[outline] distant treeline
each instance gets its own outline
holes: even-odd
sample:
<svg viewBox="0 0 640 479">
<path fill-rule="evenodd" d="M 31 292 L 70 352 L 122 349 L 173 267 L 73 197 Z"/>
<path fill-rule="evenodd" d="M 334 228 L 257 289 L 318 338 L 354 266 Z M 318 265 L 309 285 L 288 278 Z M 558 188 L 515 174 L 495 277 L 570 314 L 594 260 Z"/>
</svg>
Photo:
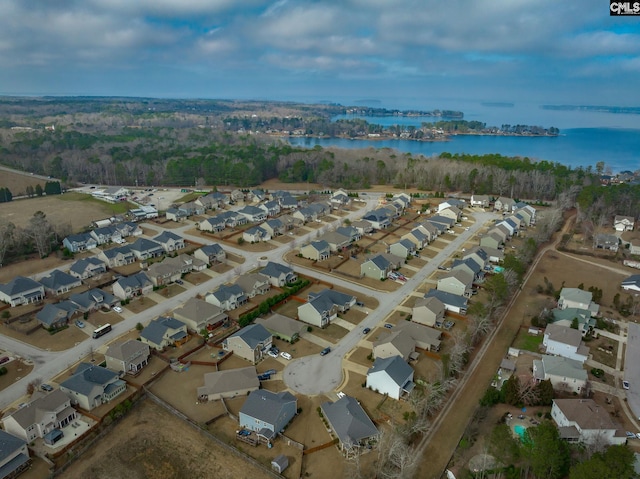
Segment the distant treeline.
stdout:
<svg viewBox="0 0 640 479">
<path fill-rule="evenodd" d="M 559 133 L 559 129 L 554 127 L 545 128 L 540 126 L 524 125 L 514 125 L 504 124 L 499 127 L 495 126 L 488 126 L 483 122 L 477 121 L 455 120 L 449 121 L 440 121 L 432 124 L 426 123 L 421 124 L 424 127 L 431 127 L 443 130 L 444 132 L 452 134 L 459 133 L 459 134 L 470 133 L 502 134 L 519 135 L 548 136 L 557 136 Z"/>
<path fill-rule="evenodd" d="M 613 186 L 606 186 L 592 185 L 584 187 L 577 195 L 576 199 L 576 203 L 584 217 L 597 221 L 600 217 L 604 220 L 609 220 L 615 215 L 631 216 L 637 219 L 640 208 L 640 185 L 621 184 Z"/>
</svg>

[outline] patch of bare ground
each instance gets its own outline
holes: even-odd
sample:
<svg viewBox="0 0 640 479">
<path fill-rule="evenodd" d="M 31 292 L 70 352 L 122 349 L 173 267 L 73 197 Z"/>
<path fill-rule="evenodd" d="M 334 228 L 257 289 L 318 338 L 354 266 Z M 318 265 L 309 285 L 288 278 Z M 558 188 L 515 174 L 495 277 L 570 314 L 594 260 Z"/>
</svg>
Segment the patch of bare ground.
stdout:
<svg viewBox="0 0 640 479">
<path fill-rule="evenodd" d="M 7 373 L 1 376 L 0 377 L 0 391 L 1 391 L 11 385 L 16 381 L 29 374 L 33 368 L 33 364 L 28 364 L 18 359 L 16 359 L 3 364 L 2 366 L 6 368 Z"/>
</svg>

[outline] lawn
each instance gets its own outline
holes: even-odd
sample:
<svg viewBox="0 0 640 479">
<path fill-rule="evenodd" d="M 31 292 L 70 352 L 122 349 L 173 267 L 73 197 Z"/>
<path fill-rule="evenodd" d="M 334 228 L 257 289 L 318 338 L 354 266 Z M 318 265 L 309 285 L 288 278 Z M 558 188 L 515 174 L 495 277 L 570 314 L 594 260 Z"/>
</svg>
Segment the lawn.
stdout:
<svg viewBox="0 0 640 479">
<path fill-rule="evenodd" d="M 112 214 L 123 214 L 136 207 L 136 206 L 126 201 L 114 203 L 110 203 L 97 199 L 90 195 L 76 192 L 69 192 L 62 195 L 56 196 L 56 198 L 62 201 L 69 201 L 91 203 L 99 205 Z"/>
<path fill-rule="evenodd" d="M 539 348 L 543 341 L 544 337 L 542 334 L 535 335 L 529 334 L 526 329 L 521 329 L 516 338 L 513 344 L 515 348 L 516 348 L 533 352 L 539 352 Z"/>
</svg>

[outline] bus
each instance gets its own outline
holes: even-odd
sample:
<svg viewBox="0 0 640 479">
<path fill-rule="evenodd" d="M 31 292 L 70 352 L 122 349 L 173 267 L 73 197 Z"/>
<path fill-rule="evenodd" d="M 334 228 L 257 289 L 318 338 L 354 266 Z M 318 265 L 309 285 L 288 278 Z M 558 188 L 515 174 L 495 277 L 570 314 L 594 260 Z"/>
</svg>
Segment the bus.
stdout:
<svg viewBox="0 0 640 479">
<path fill-rule="evenodd" d="M 106 324 L 94 330 L 92 337 L 95 339 L 100 337 L 106 334 L 112 330 L 112 326 L 110 324 Z"/>
</svg>

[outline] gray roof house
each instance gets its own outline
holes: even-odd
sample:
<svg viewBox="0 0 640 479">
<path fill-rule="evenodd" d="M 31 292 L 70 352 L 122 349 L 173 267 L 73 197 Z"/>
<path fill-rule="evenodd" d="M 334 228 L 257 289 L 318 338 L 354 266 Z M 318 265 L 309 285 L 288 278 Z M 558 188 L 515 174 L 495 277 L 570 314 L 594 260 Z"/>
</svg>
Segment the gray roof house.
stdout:
<svg viewBox="0 0 640 479">
<path fill-rule="evenodd" d="M 349 238 L 351 243 L 360 240 L 363 234 L 355 226 L 350 225 L 348 226 L 341 226 L 336 228 L 336 232 L 340 234 Z"/>
<path fill-rule="evenodd" d="M 540 360 L 533 359 L 533 376 L 538 381 L 550 380 L 554 390 L 569 393 L 580 393 L 584 388 L 588 380 L 588 375 L 581 362 L 558 356 L 542 355 Z"/>
<path fill-rule="evenodd" d="M 60 389 L 68 395 L 74 404 L 87 411 L 90 411 L 104 403 L 109 402 L 120 394 L 126 391 L 126 382 L 120 379 L 119 374 L 108 369 L 89 363 L 81 363 L 77 368 L 73 375 L 60 384 Z"/>
<path fill-rule="evenodd" d="M 303 323 L 277 313 L 276 313 L 267 318 L 257 318 L 254 324 L 259 324 L 263 326 L 276 338 L 289 342 L 293 342 L 299 338 L 306 328 L 307 327 Z"/>
<path fill-rule="evenodd" d="M 401 356 L 393 356 L 386 358 L 376 358 L 372 367 L 367 371 L 366 387 L 379 393 L 390 397 L 397 400 L 405 394 L 410 393 L 416 385 L 413 382 L 414 374 L 413 370 Z"/>
<path fill-rule="evenodd" d="M 462 254 L 462 260 L 472 259 L 478 266 L 483 271 L 488 264 L 490 260 L 488 254 L 483 248 L 478 246 L 474 246 Z"/>
<path fill-rule="evenodd" d="M 397 263 L 390 262 L 382 253 L 377 255 L 373 256 L 361 264 L 361 275 L 375 279 L 386 279 L 389 272 L 393 271 L 397 266 Z"/>
<path fill-rule="evenodd" d="M 243 240 L 250 243 L 254 243 L 270 241 L 272 238 L 268 231 L 260 226 L 254 226 L 242 232 L 242 236 Z"/>
<path fill-rule="evenodd" d="M 300 253 L 304 258 L 320 261 L 328 259 L 330 255 L 330 247 L 328 243 L 322 239 L 318 241 L 313 241 L 310 243 L 301 247 L 300 249 Z"/>
<path fill-rule="evenodd" d="M 415 351 L 416 343 L 409 334 L 405 334 L 398 330 L 390 332 L 386 331 L 380 335 L 378 339 L 373 343 L 372 351 L 375 358 L 387 358 L 396 356 L 400 356 L 405 361 L 409 360 Z"/>
<path fill-rule="evenodd" d="M 148 324 L 140 333 L 140 337 L 142 342 L 157 350 L 162 350 L 166 347 L 172 345 L 178 345 L 184 343 L 188 338 L 187 328 L 186 324 L 172 317 L 159 317 Z"/>
<path fill-rule="evenodd" d="M 42 325 L 46 329 L 56 329 L 65 326 L 78 310 L 77 305 L 71 301 L 67 300 L 54 304 L 46 304 L 41 310 L 36 313 L 35 317 Z"/>
<path fill-rule="evenodd" d="M 450 218 L 440 215 L 435 215 L 433 216 L 428 218 L 427 221 L 433 224 L 437 227 L 440 225 L 444 226 L 444 230 L 450 229 L 454 225 L 456 221 L 454 219 Z"/>
<path fill-rule="evenodd" d="M 465 271 L 459 270 L 455 271 L 451 271 L 437 281 L 437 290 L 453 294 L 460 296 L 471 297 L 471 295 L 473 280 L 472 276 Z"/>
<path fill-rule="evenodd" d="M 142 238 L 138 238 L 135 242 L 129 245 L 130 250 L 134 253 L 135 257 L 140 260 L 144 260 L 150 258 L 158 257 L 164 254 L 165 250 L 162 245 L 154 241 L 148 239 Z"/>
<path fill-rule="evenodd" d="M 225 398 L 231 398 L 239 396 L 245 396 L 251 392 L 259 389 L 260 383 L 255 366 L 217 371 L 204 374 L 204 385 L 197 388 L 197 396 L 199 401 L 213 401 Z"/>
<path fill-rule="evenodd" d="M 91 236 L 95 239 L 98 245 L 102 245 L 103 244 L 121 240 L 122 238 L 121 232 L 113 225 L 96 228 L 90 232 Z"/>
<path fill-rule="evenodd" d="M 437 297 L 423 297 L 416 301 L 412 310 L 412 316 L 411 320 L 422 325 L 433 327 L 434 326 L 439 326 L 444 317 L 445 311 L 445 306 Z"/>
<path fill-rule="evenodd" d="M 466 297 L 460 296 L 443 291 L 435 289 L 430 289 L 425 295 L 425 297 L 435 297 L 439 300 L 444 304 L 446 310 L 461 314 L 466 314 L 468 300 Z"/>
<path fill-rule="evenodd" d="M 294 210 L 298 208 L 298 201 L 295 196 L 290 195 L 286 195 L 288 196 L 283 196 L 278 199 L 279 202 L 282 209 Z"/>
<path fill-rule="evenodd" d="M 165 214 L 166 218 L 173 221 L 178 222 L 182 221 L 188 217 L 186 210 L 172 207 L 173 208 L 168 208 L 165 212 Z"/>
<path fill-rule="evenodd" d="M 199 332 L 206 328 L 220 325 L 228 320 L 228 315 L 219 307 L 198 298 L 191 298 L 180 307 L 172 312 L 175 318 L 185 323 L 190 330 Z"/>
<path fill-rule="evenodd" d="M 560 438 L 572 442 L 577 442 L 585 444 L 606 445 L 625 444 L 627 440 L 621 425 L 613 420 L 607 409 L 599 405 L 592 399 L 553 399 L 551 415 L 558 427 Z"/>
<path fill-rule="evenodd" d="M 230 336 L 223 341 L 223 349 L 227 351 L 233 351 L 235 355 L 247 360 L 254 364 L 260 362 L 272 345 L 272 334 L 263 326 L 259 324 L 252 324 L 243 328 Z"/>
<path fill-rule="evenodd" d="M 0 429 L 0 476 L 4 479 L 15 478 L 30 467 L 31 463 L 27 442 Z"/>
<path fill-rule="evenodd" d="M 514 210 L 516 203 L 514 199 L 505 197 L 499 197 L 494 203 L 494 209 L 501 211 L 510 212 Z"/>
<path fill-rule="evenodd" d="M 132 263 L 136 261 L 136 257 L 134 253 L 129 245 L 125 245 L 107 250 L 103 250 L 97 257 L 101 259 L 110 267 L 114 267 L 127 265 Z"/>
<path fill-rule="evenodd" d="M 97 241 L 92 237 L 90 233 L 82 233 L 80 234 L 70 235 L 63 239 L 63 246 L 73 253 L 81 252 L 87 250 L 97 248 Z"/>
<path fill-rule="evenodd" d="M 316 294 L 309 294 L 308 302 L 298 307 L 298 318 L 304 322 L 319 327 L 323 328 L 329 325 L 337 316 L 338 312 L 344 312 L 350 309 L 356 302 L 356 297 L 330 289 L 326 289 Z"/>
<path fill-rule="evenodd" d="M 258 295 L 263 295 L 269 292 L 271 285 L 269 278 L 261 273 L 249 273 L 241 275 L 236 281 L 236 284 L 241 287 L 244 292 L 250 299 Z"/>
<path fill-rule="evenodd" d="M 278 287 L 282 287 L 290 283 L 297 281 L 298 277 L 292 268 L 278 263 L 269 261 L 260 271 L 261 274 L 267 277 L 273 286 Z"/>
<path fill-rule="evenodd" d="M 136 375 L 148 364 L 150 356 L 150 350 L 149 345 L 139 341 L 130 339 L 126 341 L 113 343 L 109 346 L 105 354 L 106 365 L 108 369 L 122 373 Z"/>
<path fill-rule="evenodd" d="M 160 262 L 154 263 L 147 268 L 147 275 L 152 282 L 154 286 L 158 286 L 171 283 L 180 279 L 183 275 L 192 271 L 200 271 L 206 268 L 206 263 L 203 261 L 186 254 L 180 254 L 179 256 L 173 257 L 166 257 Z"/>
<path fill-rule="evenodd" d="M 633 231 L 635 224 L 635 218 L 628 216 L 616 215 L 614 218 L 614 229 L 620 232 L 629 231 Z"/>
<path fill-rule="evenodd" d="M 272 201 L 268 201 L 262 204 L 258 205 L 258 209 L 259 208 L 265 212 L 269 217 L 273 217 L 279 214 L 281 210 L 280 204 L 277 201 L 273 200 Z"/>
<path fill-rule="evenodd" d="M 249 300 L 245 293 L 239 285 L 234 284 L 232 285 L 221 285 L 215 292 L 209 293 L 205 296 L 205 300 L 209 303 L 217 306 L 226 311 L 232 310 L 244 304 Z"/>
<path fill-rule="evenodd" d="M 391 253 L 402 258 L 406 258 L 410 256 L 413 256 L 416 251 L 416 245 L 410 240 L 405 238 L 398 241 L 390 245 L 389 249 L 390 253 Z"/>
<path fill-rule="evenodd" d="M 640 292 L 640 274 L 632 275 L 626 278 L 621 282 L 621 286 L 623 290 L 628 291 Z"/>
<path fill-rule="evenodd" d="M 300 220 L 305 223 L 317 220 L 317 211 L 307 206 L 308 207 L 303 207 L 295 211 L 291 216 Z"/>
<path fill-rule="evenodd" d="M 369 221 L 365 220 L 356 220 L 351 223 L 352 227 L 356 228 L 361 235 L 364 235 L 372 232 L 373 231 L 373 227 Z"/>
<path fill-rule="evenodd" d="M 82 281 L 78 278 L 71 275 L 65 272 L 55 269 L 49 275 L 42 278 L 39 281 L 44 287 L 47 292 L 56 295 L 60 295 L 65 293 L 74 288 L 82 285 Z"/>
<path fill-rule="evenodd" d="M 69 298 L 69 300 L 76 304 L 80 312 L 88 312 L 96 310 L 104 306 L 109 308 L 119 300 L 114 296 L 100 289 L 95 288 L 84 292 L 72 294 Z"/>
<path fill-rule="evenodd" d="M 121 277 L 113 283 L 113 292 L 115 296 L 123 300 L 132 298 L 133 297 L 150 293 L 153 289 L 153 283 L 145 273 L 141 271 L 127 277 Z"/>
<path fill-rule="evenodd" d="M 176 251 L 185 247 L 185 243 L 184 238 L 170 231 L 164 231 L 153 238 L 153 241 L 161 245 L 165 252 L 169 252 Z"/>
<path fill-rule="evenodd" d="M 619 244 L 620 240 L 617 236 L 613 234 L 604 233 L 600 233 L 593 236 L 593 249 L 603 249 L 612 251 L 616 252 L 619 248 Z"/>
<path fill-rule="evenodd" d="M 335 231 L 330 231 L 322 235 L 321 239 L 327 242 L 332 252 L 337 252 L 342 250 L 346 248 L 351 242 L 351 238 Z"/>
<path fill-rule="evenodd" d="M 35 303 L 43 300 L 45 296 L 44 286 L 35 280 L 21 276 L 17 276 L 7 284 L 0 284 L 0 301 L 3 301 L 9 304 L 13 307 L 23 304 Z"/>
<path fill-rule="evenodd" d="M 183 205 L 178 206 L 178 210 L 185 213 L 187 217 L 195 215 L 200 215 L 204 214 L 206 208 L 200 204 L 193 201 L 189 202 L 181 204 Z"/>
<path fill-rule="evenodd" d="M 402 236 L 401 239 L 411 242 L 414 246 L 415 249 L 421 249 L 425 247 L 429 243 L 429 239 L 426 233 L 419 228 L 414 228 L 409 232 Z"/>
<path fill-rule="evenodd" d="M 273 237 L 284 234 L 285 230 L 285 226 L 282 221 L 278 218 L 272 218 L 267 220 L 261 224 L 261 228 L 267 232 L 269 236 Z"/>
<path fill-rule="evenodd" d="M 451 206 L 445 208 L 438 211 L 439 215 L 455 220 L 456 222 L 460 220 L 462 213 L 460 209 L 455 206 Z"/>
<path fill-rule="evenodd" d="M 357 452 L 361 447 L 378 440 L 379 435 L 379 431 L 356 399 L 346 395 L 334 403 L 326 402 L 321 405 L 321 409 L 330 426 L 336 434 L 340 442 L 340 446 L 343 451 Z"/>
<path fill-rule="evenodd" d="M 368 212 L 364 215 L 363 219 L 369 222 L 374 229 L 378 230 L 387 228 L 391 225 L 391 221 L 389 217 L 389 212 L 383 209 L 379 209 Z"/>
<path fill-rule="evenodd" d="M 472 195 L 470 201 L 470 206 L 488 207 L 489 205 L 489 196 L 487 195 Z"/>
<path fill-rule="evenodd" d="M 593 293 L 577 288 L 570 288 L 566 287 L 561 290 L 558 302 L 558 308 L 563 309 L 572 308 L 585 309 L 589 310 L 593 314 L 597 314 L 600 306 L 592 301 Z"/>
<path fill-rule="evenodd" d="M 420 230 L 420 231 L 427 236 L 428 242 L 435 240 L 440 235 L 441 230 L 433 224 L 427 221 L 416 224 L 416 228 Z"/>
<path fill-rule="evenodd" d="M 267 214 L 260 208 L 253 206 L 248 205 L 237 211 L 237 213 L 243 216 L 250 222 L 260 222 L 266 220 Z"/>
<path fill-rule="evenodd" d="M 194 251 L 193 256 L 196 258 L 209 264 L 222 263 L 226 258 L 226 254 L 223 248 L 219 244 L 215 243 L 211 243 L 203 246 Z"/>
<path fill-rule="evenodd" d="M 554 324 L 548 324 L 545 329 L 543 343 L 546 348 L 546 354 L 556 355 L 579 361 L 583 363 L 588 359 L 589 349 L 583 342 L 581 332 L 572 328 Z"/>
<path fill-rule="evenodd" d="M 200 221 L 197 226 L 199 230 L 204 231 L 212 232 L 214 233 L 222 231 L 226 228 L 226 221 L 224 217 L 219 215 Z"/>
<path fill-rule="evenodd" d="M 266 390 L 255 390 L 250 393 L 240 410 L 239 415 L 239 423 L 240 427 L 257 432 L 261 436 L 269 440 L 275 438 L 278 433 L 282 432 L 297 413 L 297 398 L 287 391 L 276 393 Z"/>
<path fill-rule="evenodd" d="M 107 270 L 105 263 L 96 257 L 88 257 L 88 258 L 77 260 L 71 267 L 68 274 L 80 279 L 86 279 L 106 272 Z"/>
<path fill-rule="evenodd" d="M 34 394 L 34 398 L 23 407 L 2 418 L 3 428 L 9 433 L 25 441 L 32 442 L 37 438 L 41 438 L 54 429 L 62 428 L 77 419 L 77 412 L 71 405 L 70 398 L 62 391 L 57 389 L 45 395 Z"/>
<path fill-rule="evenodd" d="M 479 243 L 481 247 L 488 247 L 498 250 L 503 244 L 505 240 L 492 229 L 486 234 L 480 237 Z"/>
<path fill-rule="evenodd" d="M 462 271 L 470 275 L 473 282 L 474 281 L 481 280 L 484 276 L 484 269 L 475 261 L 471 258 L 461 260 L 457 259 L 452 262 L 451 269 L 452 272 L 458 271 Z"/>
</svg>

